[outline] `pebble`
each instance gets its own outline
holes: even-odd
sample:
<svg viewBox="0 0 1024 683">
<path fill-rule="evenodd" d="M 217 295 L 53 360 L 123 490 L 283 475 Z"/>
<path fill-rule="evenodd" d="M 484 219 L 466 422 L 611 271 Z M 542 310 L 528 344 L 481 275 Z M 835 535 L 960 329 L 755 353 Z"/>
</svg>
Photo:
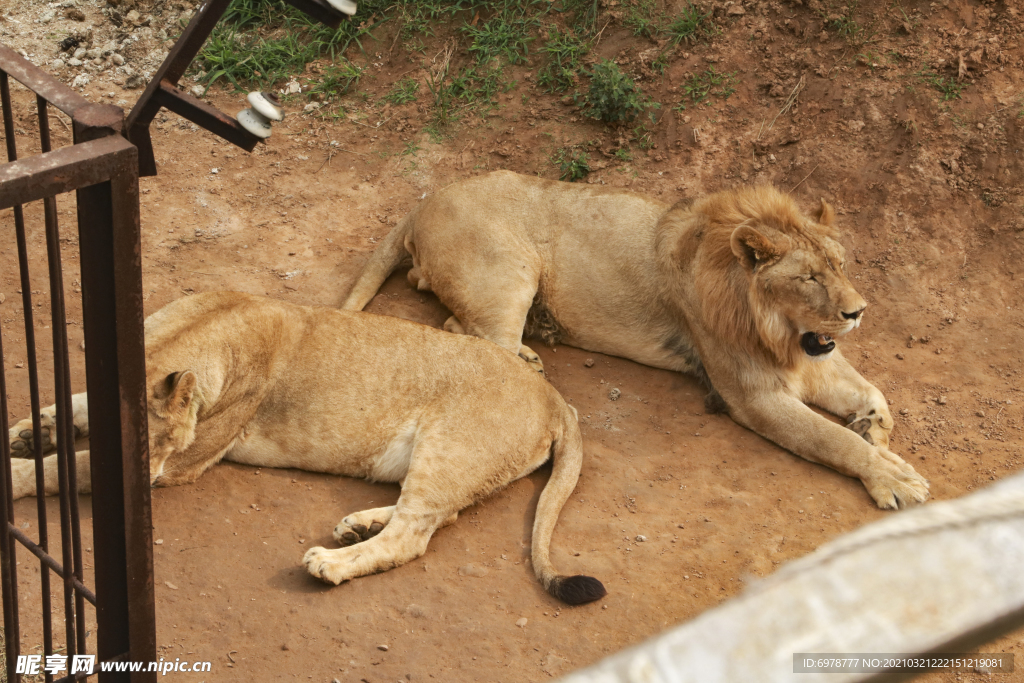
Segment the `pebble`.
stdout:
<svg viewBox="0 0 1024 683">
<path fill-rule="evenodd" d="M 524 617 L 520 617 L 515 623 L 517 627 L 524 628 L 527 624 L 528 623 L 528 619 Z"/>
<path fill-rule="evenodd" d="M 897 353 L 895 357 L 899 360 L 904 360 L 904 355 L 901 353 Z"/>
<path fill-rule="evenodd" d="M 111 59 L 115 64 L 119 66 L 125 64 L 125 58 L 119 54 L 115 53 L 111 55 Z"/>
<path fill-rule="evenodd" d="M 163 539 L 157 539 L 154 541 L 155 545 L 161 545 L 164 543 Z"/>
<path fill-rule="evenodd" d="M 86 48 L 80 47 L 73 52 L 73 58 L 80 59 L 85 56 L 87 51 Z"/>
<path fill-rule="evenodd" d="M 178 587 L 174 584 L 168 581 L 165 581 L 165 585 L 169 588 L 173 590 L 178 590 Z"/>
<path fill-rule="evenodd" d="M 647 541 L 647 537 L 644 535 L 637 535 L 635 539 L 638 542 L 643 542 Z"/>
<path fill-rule="evenodd" d="M 594 364 L 594 359 L 590 358 L 587 358 L 584 362 L 584 366 L 588 368 L 592 367 Z"/>
<path fill-rule="evenodd" d="M 75 67 L 81 66 L 83 63 L 83 61 L 77 58 L 72 58 L 68 60 L 68 65 Z"/>
<path fill-rule="evenodd" d="M 609 393 L 608 396 L 611 401 L 617 401 L 621 395 L 621 391 L 617 388 L 612 388 Z"/>
<path fill-rule="evenodd" d="M 381 644 L 377 646 L 377 649 L 381 651 L 386 652 L 389 650 L 389 646 L 385 644 Z"/>
</svg>

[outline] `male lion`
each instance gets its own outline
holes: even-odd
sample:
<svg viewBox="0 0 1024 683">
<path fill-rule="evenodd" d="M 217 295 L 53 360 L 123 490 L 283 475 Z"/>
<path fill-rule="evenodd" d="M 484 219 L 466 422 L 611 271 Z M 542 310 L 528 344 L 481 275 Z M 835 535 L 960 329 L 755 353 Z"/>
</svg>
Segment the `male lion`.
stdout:
<svg viewBox="0 0 1024 683">
<path fill-rule="evenodd" d="M 553 471 L 538 503 L 532 538 L 532 563 L 537 577 L 551 594 L 570 604 L 590 602 L 606 594 L 600 582 L 587 576 L 559 576 L 549 558 L 549 543 L 559 512 L 576 484 L 582 464 L 582 441 L 575 412 L 550 385 L 512 356 L 482 340 L 453 335 L 394 318 L 295 305 L 242 293 L 218 292 L 183 298 L 154 313 L 145 321 L 151 482 L 155 487 L 190 483 L 222 458 L 247 465 L 293 468 L 402 484 L 397 504 L 347 515 L 333 531 L 342 549 L 311 548 L 303 559 L 308 572 L 332 584 L 395 567 L 421 556 L 435 530 L 454 521 L 460 510 L 533 471 L 553 455 Z M 35 494 L 35 462 L 13 459 L 13 491 L 16 498 Z M 9 431 L 13 450 L 27 454 L 32 449 L 32 421 L 24 419 Z M 88 434 L 86 394 L 74 396 L 73 420 L 78 433 Z M 46 494 L 57 493 L 57 455 L 44 459 Z M 88 451 L 77 453 L 80 490 L 90 491 Z M 51 445 L 55 408 L 44 409 L 44 446 Z"/>
<path fill-rule="evenodd" d="M 533 368 L 543 371 L 538 356 L 521 342 L 524 333 L 666 369 L 693 373 L 710 385 L 709 406 L 727 410 L 734 420 L 798 455 L 860 479 L 880 508 L 893 508 L 927 499 L 928 483 L 888 447 L 893 421 L 883 395 L 851 367 L 836 348 L 836 338 L 859 326 L 866 303 L 849 282 L 831 207 L 823 201 L 812 219 L 802 214 L 789 196 L 767 186 L 724 192 L 673 206 L 623 190 L 556 182 L 503 171 L 461 181 L 426 199 L 398 224 L 375 252 L 345 303 L 344 309 L 362 310 L 391 272 L 411 254 L 410 282 L 422 290 L 433 290 L 454 315 L 444 324 L 446 330 L 484 337 L 523 357 Z M 808 402 L 846 419 L 848 430 L 810 410 Z"/>
</svg>

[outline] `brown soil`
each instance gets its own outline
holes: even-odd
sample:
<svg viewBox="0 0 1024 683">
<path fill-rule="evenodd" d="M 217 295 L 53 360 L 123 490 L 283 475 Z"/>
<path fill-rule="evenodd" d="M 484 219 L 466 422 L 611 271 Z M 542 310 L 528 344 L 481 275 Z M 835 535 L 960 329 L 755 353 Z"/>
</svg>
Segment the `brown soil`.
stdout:
<svg viewBox="0 0 1024 683">
<path fill-rule="evenodd" d="M 540 57 L 506 72 L 519 83 L 485 116 L 470 114 L 438 144 L 423 129 L 431 117 L 423 84 L 417 102 L 397 107 L 379 103 L 397 79 L 424 79 L 421 54 L 404 52 L 388 24 L 356 61 L 368 65 L 359 93 L 342 100 L 349 119 L 297 114 L 299 102 L 268 143 L 249 155 L 167 113 L 152 126 L 160 176 L 141 180 L 146 313 L 194 292 L 232 288 L 309 304 L 338 305 L 378 241 L 421 197 L 468 175 L 498 168 L 558 177 L 550 156 L 559 147 L 588 143 L 594 170 L 585 181 L 625 187 L 669 200 L 763 180 L 792 191 L 807 208 L 823 197 L 836 206 L 856 285 L 871 304 L 862 328 L 843 340 L 844 354 L 889 397 L 897 421 L 892 446 L 930 480 L 935 501 L 957 497 L 1022 468 L 1022 352 L 1024 257 L 1022 17 L 1012 1 L 904 2 L 866 1 L 855 16 L 874 32 L 868 42 L 850 43 L 824 24 L 826 2 L 716 4 L 721 35 L 673 54 L 663 77 L 649 70 L 651 40 L 633 37 L 612 12 L 595 55 L 616 59 L 663 108 L 649 151 L 632 142 L 630 162 L 611 155 L 631 135 L 582 117 L 575 107 L 534 87 Z M 345 513 L 394 502 L 398 487 L 289 471 L 219 465 L 194 485 L 153 491 L 158 640 L 162 657 L 213 661 L 213 675 L 177 674 L 179 680 L 540 681 L 588 664 L 713 607 L 761 576 L 843 533 L 891 514 L 877 510 L 859 482 L 793 456 L 723 417 L 703 414 L 702 390 L 695 379 L 572 348 L 537 346 L 553 384 L 579 409 L 588 453 L 582 478 L 557 527 L 552 553 L 558 567 L 599 576 L 610 592 L 606 600 L 579 608 L 562 607 L 539 587 L 527 564 L 530 523 L 546 470 L 521 481 L 462 515 L 457 524 L 437 532 L 425 557 L 394 570 L 333 588 L 310 579 L 299 562 L 310 544 L 332 545 L 331 529 Z M 25 416 L 28 402 L 20 298 L 13 248 L 0 253 L 5 369 L 12 392 L 11 420 Z M 412 291 L 402 273 L 391 279 L 368 309 L 439 326 L 448 314 L 434 297 Z M 674 112 L 687 78 L 713 64 L 720 73 L 736 72 L 735 94 Z M 28 209 L 41 350 L 49 347 L 41 208 Z M 39 567 L 22 552 L 24 652 L 38 644 L 38 598 L 30 597 Z M 943 104 L 940 93 L 913 74 L 930 64 L 955 80 L 961 54 L 965 67 L 963 97 Z M 78 292 L 72 198 L 61 198 L 68 296 Z M 69 324 L 76 389 L 84 386 L 80 304 L 73 300 Z M 138 96 L 98 77 L 84 91 L 95 101 Z M 1024 631 L 987 645 L 982 651 L 1024 653 Z M 31 133 L 31 99 L 16 88 L 16 121 Z M 229 114 L 244 107 L 242 95 L 215 91 L 210 100 Z M 16 517 L 34 536 L 35 500 L 16 503 Z M 13 243 L 12 212 L 0 212 L 5 246 Z M 800 78 L 807 79 L 792 108 L 775 118 Z M 53 49 L 40 32 L 39 63 Z M 428 58 L 438 50 L 447 28 L 428 44 Z M 925 680 L 954 680 L 953 674 L 935 674 Z"/>
</svg>

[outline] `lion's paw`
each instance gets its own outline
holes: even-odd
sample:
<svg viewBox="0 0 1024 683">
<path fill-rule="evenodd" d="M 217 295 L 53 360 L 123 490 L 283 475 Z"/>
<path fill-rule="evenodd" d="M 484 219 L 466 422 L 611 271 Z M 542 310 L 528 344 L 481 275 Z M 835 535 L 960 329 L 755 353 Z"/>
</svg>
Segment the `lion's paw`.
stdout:
<svg viewBox="0 0 1024 683">
<path fill-rule="evenodd" d="M 889 443 L 889 434 L 893 426 L 892 418 L 886 414 L 873 410 L 865 416 L 851 415 L 847 418 L 847 427 L 859 435 L 870 444 L 882 448 L 887 448 Z"/>
<path fill-rule="evenodd" d="M 379 509 L 364 511 L 347 516 L 334 528 L 333 535 L 336 541 L 343 547 L 366 541 L 380 533 L 389 520 L 390 515 L 374 515 Z"/>
<path fill-rule="evenodd" d="M 538 354 L 525 345 L 521 345 L 518 355 L 527 362 L 530 368 L 544 376 L 544 370 L 543 363 Z"/>
<path fill-rule="evenodd" d="M 31 418 L 18 421 L 9 431 L 10 448 L 14 457 L 32 457 L 33 451 L 33 424 Z M 53 450 L 56 446 L 56 424 L 53 414 L 45 409 L 40 411 L 41 441 L 43 454 Z"/>
<path fill-rule="evenodd" d="M 929 482 L 900 457 L 884 448 L 879 448 L 879 460 L 874 472 L 863 480 L 866 487 L 878 506 L 883 509 L 899 509 L 915 503 L 923 503 L 929 496 Z"/>
<path fill-rule="evenodd" d="M 341 569 L 340 563 L 336 561 L 334 554 L 338 551 L 332 551 L 322 547 L 313 547 L 306 552 L 303 559 L 303 563 L 310 574 L 328 583 L 337 585 L 346 580 Z"/>
</svg>

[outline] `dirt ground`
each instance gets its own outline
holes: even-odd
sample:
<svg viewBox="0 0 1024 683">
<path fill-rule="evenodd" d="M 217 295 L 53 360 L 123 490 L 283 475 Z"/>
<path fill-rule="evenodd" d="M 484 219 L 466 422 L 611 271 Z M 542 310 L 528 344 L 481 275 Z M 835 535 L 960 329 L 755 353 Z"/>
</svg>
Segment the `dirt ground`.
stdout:
<svg viewBox="0 0 1024 683">
<path fill-rule="evenodd" d="M 662 108 L 648 145 L 581 115 L 576 106 L 535 86 L 541 56 L 505 71 L 516 83 L 486 114 L 469 113 L 438 142 L 426 130 L 430 115 L 423 63 L 435 55 L 451 28 L 439 28 L 423 54 L 405 50 L 388 24 L 349 57 L 368 70 L 335 119 L 294 99 L 268 143 L 248 154 L 164 111 L 152 125 L 160 175 L 141 180 L 144 284 L 147 314 L 182 296 L 225 288 L 310 304 L 339 305 L 378 240 L 422 197 L 466 176 L 500 168 L 558 178 L 551 156 L 561 147 L 584 145 L 594 169 L 584 181 L 625 187 L 669 201 L 748 183 L 769 182 L 792 192 L 807 209 L 824 197 L 836 207 L 856 286 L 870 304 L 862 328 L 842 340 L 843 353 L 890 399 L 896 423 L 892 447 L 930 480 L 933 500 L 952 499 L 1022 469 L 1024 294 L 1024 78 L 1024 17 L 1014 1 L 863 2 L 856 14 L 874 36 L 856 43 L 837 33 L 826 2 L 711 3 L 721 33 L 673 53 L 662 76 L 650 68 L 650 51 L 660 45 L 625 28 L 616 2 L 603 3 L 604 32 L 592 55 L 615 59 Z M 299 472 L 220 465 L 195 484 L 153 492 L 158 644 L 162 657 L 213 661 L 213 674 L 176 674 L 182 681 L 542 681 L 586 665 L 712 608 L 783 564 L 852 529 L 894 513 L 877 510 L 859 482 L 791 455 L 722 416 L 704 415 L 701 386 L 692 378 L 573 348 L 535 345 L 554 385 L 580 412 L 587 456 L 582 477 L 556 528 L 552 555 L 559 569 L 598 576 L 609 590 L 606 600 L 568 609 L 543 592 L 526 563 L 533 509 L 548 473 L 545 468 L 480 504 L 436 534 L 425 557 L 389 572 L 329 588 L 308 576 L 299 561 L 310 545 L 332 545 L 331 528 L 348 512 L 393 503 L 398 487 Z M 0 314 L 12 421 L 27 415 L 28 393 L 12 211 L 0 211 Z M 45 67 L 61 34 L 57 24 L 32 25 L 43 3 L 21 2 L 0 14 L 0 40 L 24 49 Z M 60 200 L 74 381 L 85 388 L 73 197 Z M 414 292 L 399 272 L 367 309 L 439 326 L 448 314 L 433 296 Z M 27 208 L 40 350 L 50 348 L 41 208 Z M 710 66 L 733 75 L 735 92 L 675 112 L 689 78 Z M 37 565 L 22 554 L 24 653 L 38 645 Z M 132 103 L 141 91 L 122 88 L 123 76 L 99 74 L 82 90 L 90 100 Z M 33 100 L 16 86 L 15 117 L 23 154 L 33 153 Z M 381 99 L 403 77 L 421 82 L 419 100 L 397 107 Z M 243 95 L 213 89 L 209 101 L 231 115 L 244 107 Z M 1024 632 L 1015 632 L 981 650 L 1024 654 Z M 922 74 L 926 66 L 963 89 L 952 101 Z M 34 537 L 35 500 L 15 504 L 16 517 Z M 98 32 L 106 25 L 97 5 L 79 3 Z M 988 680 L 973 674 L 931 674 L 922 681 Z M 53 123 L 60 144 L 67 144 L 65 128 Z M 793 106 L 779 114 L 802 79 Z M 315 81 L 321 63 L 300 76 Z M 1020 672 L 990 678 L 1024 681 Z"/>
</svg>

